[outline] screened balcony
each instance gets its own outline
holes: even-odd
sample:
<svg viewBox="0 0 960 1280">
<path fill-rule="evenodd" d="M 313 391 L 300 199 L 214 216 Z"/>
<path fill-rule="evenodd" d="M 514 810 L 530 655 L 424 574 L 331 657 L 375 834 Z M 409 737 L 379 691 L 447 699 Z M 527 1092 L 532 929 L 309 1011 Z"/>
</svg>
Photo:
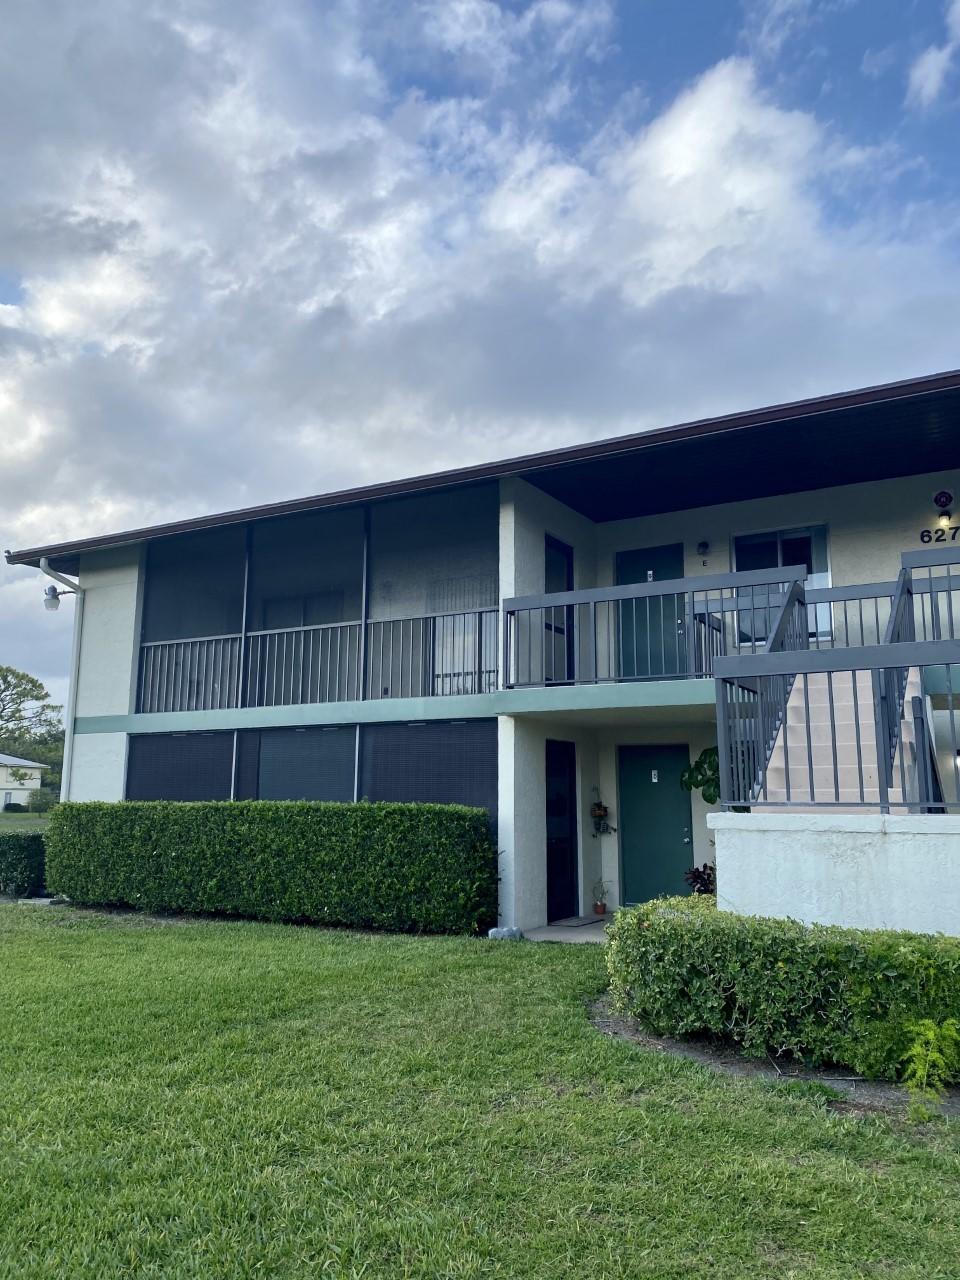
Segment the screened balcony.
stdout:
<svg viewBox="0 0 960 1280">
<path fill-rule="evenodd" d="M 463 494 L 408 499 L 368 511 L 349 509 L 281 519 L 152 544 L 147 558 L 136 711 L 173 712 L 345 702 L 361 699 L 421 698 L 493 692 L 498 685 L 497 538 L 497 492 L 482 488 Z"/>
</svg>

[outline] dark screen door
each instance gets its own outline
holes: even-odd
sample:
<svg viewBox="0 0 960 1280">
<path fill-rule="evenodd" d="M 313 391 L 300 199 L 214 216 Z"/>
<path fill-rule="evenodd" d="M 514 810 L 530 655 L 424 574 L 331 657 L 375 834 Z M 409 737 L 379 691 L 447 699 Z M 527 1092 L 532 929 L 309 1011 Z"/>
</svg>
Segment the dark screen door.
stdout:
<svg viewBox="0 0 960 1280">
<path fill-rule="evenodd" d="M 685 611 L 685 596 L 683 591 L 619 602 L 620 676 L 625 679 L 669 677 L 687 673 Z M 622 585 L 680 579 L 684 573 L 684 551 L 682 542 L 660 546 L 618 552 L 616 558 L 616 583 Z"/>
<path fill-rule="evenodd" d="M 620 796 L 619 811 L 624 903 L 631 904 L 645 901 L 658 896 L 690 893 L 683 874 L 693 866 L 690 794 L 680 786 L 680 775 L 689 763 L 689 750 L 686 745 L 622 746 L 619 751 Z"/>
<path fill-rule="evenodd" d="M 544 683 L 568 682 L 574 680 L 574 611 L 570 605 L 544 608 Z M 544 589 L 546 594 L 562 593 L 574 590 L 574 552 L 572 547 L 547 534 L 545 538 Z"/>
<path fill-rule="evenodd" d="M 578 861 L 576 763 L 575 745 L 570 742 L 546 740 L 546 831 L 547 853 L 547 921 L 569 918 L 578 914 Z"/>
</svg>

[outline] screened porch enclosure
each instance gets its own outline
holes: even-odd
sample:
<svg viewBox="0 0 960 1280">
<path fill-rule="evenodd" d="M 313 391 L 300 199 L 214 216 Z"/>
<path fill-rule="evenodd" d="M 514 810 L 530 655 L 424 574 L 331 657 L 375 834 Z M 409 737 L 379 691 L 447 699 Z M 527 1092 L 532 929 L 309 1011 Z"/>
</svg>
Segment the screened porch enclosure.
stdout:
<svg viewBox="0 0 960 1280">
<path fill-rule="evenodd" d="M 497 545 L 498 499 L 494 485 L 461 492 L 404 499 L 365 511 L 357 508 L 316 512 L 150 543 L 147 550 L 136 712 L 179 712 L 493 692 L 498 682 Z"/>
</svg>

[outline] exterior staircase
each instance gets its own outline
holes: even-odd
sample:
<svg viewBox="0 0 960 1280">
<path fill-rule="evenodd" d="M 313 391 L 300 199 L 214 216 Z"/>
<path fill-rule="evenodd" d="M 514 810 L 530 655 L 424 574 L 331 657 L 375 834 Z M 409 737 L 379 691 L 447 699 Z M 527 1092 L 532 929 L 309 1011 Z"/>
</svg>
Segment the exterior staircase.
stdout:
<svg viewBox="0 0 960 1280">
<path fill-rule="evenodd" d="M 836 812 L 860 813 L 881 807 L 881 799 L 872 672 L 864 671 L 834 673 L 831 688 L 827 674 L 813 673 L 795 678 L 784 717 L 771 750 L 766 771 L 766 790 L 751 807 L 754 812 L 784 811 L 809 812 L 826 804 Z M 901 721 L 887 789 L 887 803 L 891 812 L 907 813 L 917 793 L 915 734 L 910 708 L 914 697 L 923 697 L 919 669 L 911 666 L 907 673 Z"/>
</svg>

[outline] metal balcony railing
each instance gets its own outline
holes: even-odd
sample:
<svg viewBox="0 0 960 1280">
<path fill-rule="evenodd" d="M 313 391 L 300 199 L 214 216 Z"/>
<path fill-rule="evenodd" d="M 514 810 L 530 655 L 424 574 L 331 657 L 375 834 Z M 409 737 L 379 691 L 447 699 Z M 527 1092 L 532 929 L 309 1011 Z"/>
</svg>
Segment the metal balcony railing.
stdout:
<svg viewBox="0 0 960 1280">
<path fill-rule="evenodd" d="M 359 696 L 360 622 L 353 622 L 286 629 L 251 632 L 247 639 L 245 706 L 276 706 L 356 700 Z"/>
<path fill-rule="evenodd" d="M 515 598 L 504 601 L 504 684 L 509 687 L 711 677 L 717 657 L 762 651 L 791 585 L 804 579 L 804 566 L 781 568 Z"/>
<path fill-rule="evenodd" d="M 495 609 L 468 612 L 369 622 L 367 636 L 367 697 L 371 699 L 444 696 L 494 692 L 497 687 L 498 615 Z"/>
<path fill-rule="evenodd" d="M 137 709 L 138 713 L 192 711 L 353 701 L 361 698 L 429 697 L 492 692 L 497 688 L 498 616 L 496 609 L 367 622 L 364 660 L 360 621 L 350 622 L 182 640 L 141 644 Z M 361 692 L 361 667 L 365 665 L 364 684 Z"/>
<path fill-rule="evenodd" d="M 137 706 L 138 712 L 175 712 L 232 708 L 238 705 L 241 635 L 228 635 L 142 644 L 140 653 Z"/>
</svg>

